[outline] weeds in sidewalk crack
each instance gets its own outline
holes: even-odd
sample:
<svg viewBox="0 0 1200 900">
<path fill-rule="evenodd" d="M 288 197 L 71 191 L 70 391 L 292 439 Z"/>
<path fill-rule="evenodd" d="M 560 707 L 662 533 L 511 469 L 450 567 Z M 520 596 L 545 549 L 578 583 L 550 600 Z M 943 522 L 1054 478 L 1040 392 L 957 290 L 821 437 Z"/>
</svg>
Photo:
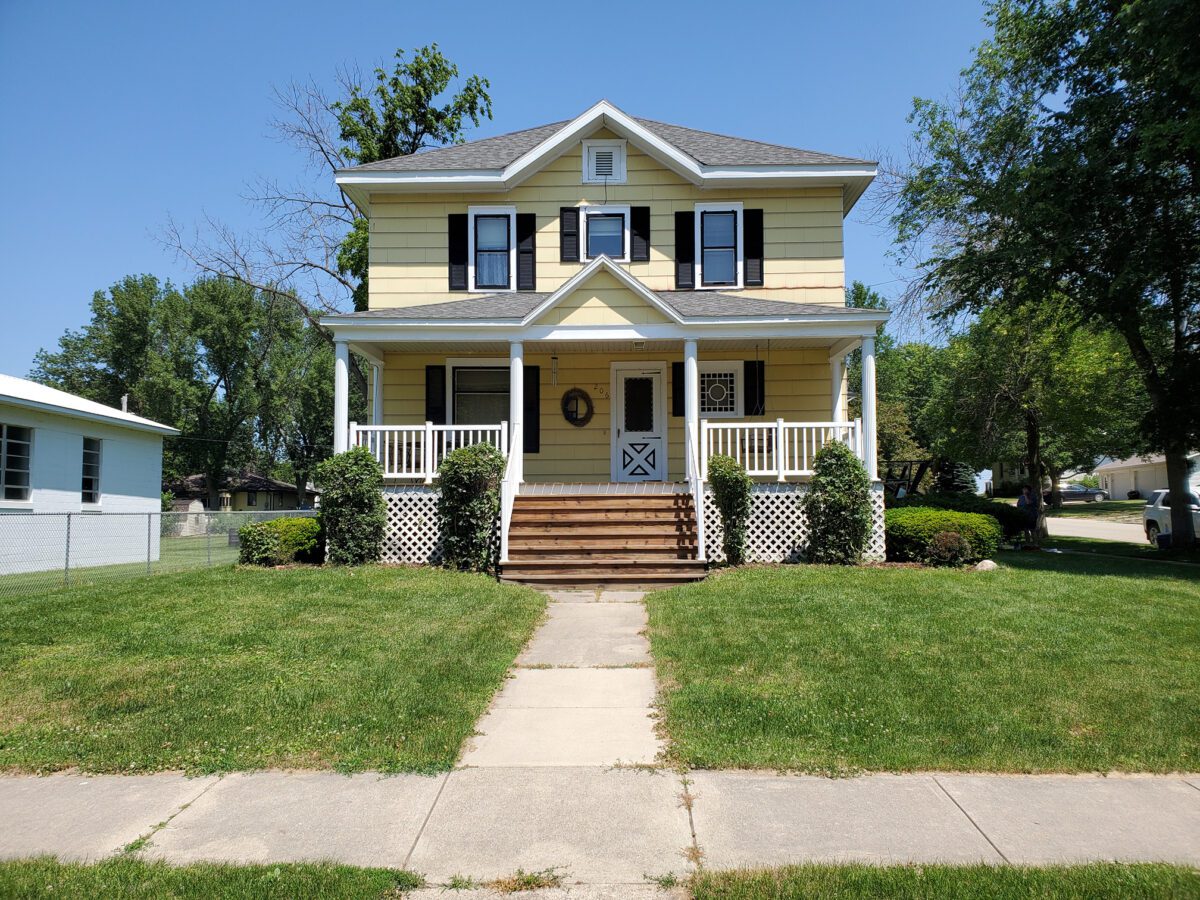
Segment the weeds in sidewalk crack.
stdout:
<svg viewBox="0 0 1200 900">
<path fill-rule="evenodd" d="M 560 867 L 550 867 L 545 869 L 531 872 L 526 872 L 520 868 L 512 875 L 499 878 L 486 883 L 486 886 L 498 892 L 506 894 L 540 889 L 561 887 L 563 883 L 563 875 L 558 871 Z"/>
<path fill-rule="evenodd" d="M 680 878 L 673 872 L 667 872 L 657 876 L 646 874 L 642 877 L 648 882 L 654 884 L 661 890 L 669 890 L 679 886 L 682 882 Z"/>
</svg>

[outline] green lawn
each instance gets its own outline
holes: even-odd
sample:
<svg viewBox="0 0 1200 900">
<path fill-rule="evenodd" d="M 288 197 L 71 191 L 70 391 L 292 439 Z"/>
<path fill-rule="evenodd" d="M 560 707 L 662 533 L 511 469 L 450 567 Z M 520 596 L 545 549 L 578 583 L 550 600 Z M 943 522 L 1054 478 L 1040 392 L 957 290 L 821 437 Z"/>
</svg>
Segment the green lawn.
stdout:
<svg viewBox="0 0 1200 900">
<path fill-rule="evenodd" d="M 1077 517 L 1100 518 L 1115 522 L 1142 524 L 1142 513 L 1146 505 L 1145 500 L 1109 500 L 1107 501 L 1086 502 L 1076 501 L 1066 503 L 1060 508 L 1047 508 L 1047 515 L 1053 517 Z"/>
<path fill-rule="evenodd" d="M 1065 554 L 1007 553 L 996 572 L 887 568 L 844 569 L 813 566 L 744 569 L 649 596 L 650 636 L 663 687 L 663 722 L 677 760 L 698 767 L 759 767 L 825 773 L 931 770 L 984 771 L 1196 771 L 1200 764 L 1200 574 L 1187 567 Z"/>
<path fill-rule="evenodd" d="M 48 858 L 0 863 L 0 897 L 113 898 L 155 900 L 166 897 L 182 900 L 304 900 L 320 898 L 364 898 L 396 900 L 402 891 L 422 885 L 422 878 L 404 871 L 359 868 L 329 864 L 286 864 L 246 866 L 200 864 L 178 867 L 119 858 L 94 864 L 64 863 Z"/>
<path fill-rule="evenodd" d="M 427 772 L 452 767 L 461 744 L 542 615 L 545 599 L 532 590 L 499 584 L 487 577 L 428 569 L 393 568 L 256 570 L 225 567 L 189 573 L 147 577 L 22 599 L 0 598 L 0 769 L 44 771 L 76 766 L 95 772 L 139 772 L 168 769 L 204 772 L 280 767 Z"/>
<path fill-rule="evenodd" d="M 1102 863 L 1078 866 L 1035 868 L 1000 866 L 928 866 L 812 865 L 753 871 L 703 872 L 693 880 L 694 900 L 859 900 L 863 898 L 887 898 L 891 900 L 1036 900 L 1084 900 L 1156 898 L 1194 898 L 1200 896 L 1200 871 L 1183 867 L 1145 864 L 1131 865 Z"/>
</svg>

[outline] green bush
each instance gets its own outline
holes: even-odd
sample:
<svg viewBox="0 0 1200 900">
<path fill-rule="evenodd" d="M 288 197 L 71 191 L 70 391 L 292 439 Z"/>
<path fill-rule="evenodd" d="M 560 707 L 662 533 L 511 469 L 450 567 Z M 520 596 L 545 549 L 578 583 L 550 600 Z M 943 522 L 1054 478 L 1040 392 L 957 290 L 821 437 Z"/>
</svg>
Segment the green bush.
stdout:
<svg viewBox="0 0 1200 900">
<path fill-rule="evenodd" d="M 930 562 L 934 550 L 935 538 L 942 533 L 957 533 L 965 543 L 967 552 L 961 563 L 973 562 L 993 556 L 999 548 L 1001 537 L 1001 527 L 993 517 L 981 514 L 926 507 L 910 506 L 886 510 L 885 518 L 888 560 L 903 561 Z"/>
<path fill-rule="evenodd" d="M 924 562 L 932 566 L 961 566 L 969 560 L 972 554 L 971 547 L 961 534 L 955 531 L 935 533 L 928 545 Z"/>
<path fill-rule="evenodd" d="M 440 489 L 438 509 L 444 565 L 462 570 L 486 571 L 489 566 L 496 518 L 500 510 L 500 487 L 505 465 L 505 457 L 490 443 L 482 443 L 458 449 L 448 454 L 439 467 Z"/>
<path fill-rule="evenodd" d="M 809 533 L 808 560 L 815 563 L 850 565 L 859 562 L 869 534 L 871 521 L 870 480 L 863 465 L 849 448 L 841 442 L 835 442 L 820 449 L 815 458 L 812 481 L 801 502 L 807 519 Z"/>
<path fill-rule="evenodd" d="M 239 563 L 264 566 L 284 565 L 294 562 L 321 563 L 324 553 L 320 520 L 315 517 L 285 517 L 266 521 L 248 523 L 239 528 Z"/>
<path fill-rule="evenodd" d="M 965 463 L 946 460 L 941 460 L 937 466 L 934 477 L 935 488 L 938 493 L 947 494 L 975 495 L 976 489 L 975 471 L 973 467 Z"/>
<path fill-rule="evenodd" d="M 1025 516 L 1018 508 L 1011 504 L 972 495 L 956 494 L 931 494 L 927 495 L 914 495 L 901 499 L 892 499 L 888 501 L 889 508 L 918 507 L 928 507 L 983 514 L 996 519 L 1002 530 L 1005 538 L 1014 538 L 1020 535 L 1025 527 Z"/>
<path fill-rule="evenodd" d="M 383 482 L 380 465 L 366 447 L 357 447 L 334 456 L 319 464 L 316 471 L 316 482 L 321 488 L 321 516 L 326 538 L 326 560 L 339 565 L 359 565 L 379 560 L 386 523 L 386 503 L 382 493 Z"/>
<path fill-rule="evenodd" d="M 730 456 L 718 454 L 708 458 L 708 480 L 712 484 L 715 502 L 722 520 L 723 534 L 723 549 L 728 564 L 736 566 L 745 562 L 746 533 L 751 503 L 752 481 L 743 466 Z"/>
</svg>

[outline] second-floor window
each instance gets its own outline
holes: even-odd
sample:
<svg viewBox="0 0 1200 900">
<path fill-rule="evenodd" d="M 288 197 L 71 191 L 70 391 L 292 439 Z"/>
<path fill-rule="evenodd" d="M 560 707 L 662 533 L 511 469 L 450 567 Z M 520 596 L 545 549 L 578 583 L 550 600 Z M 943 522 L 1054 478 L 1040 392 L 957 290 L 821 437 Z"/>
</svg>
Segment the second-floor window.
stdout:
<svg viewBox="0 0 1200 900">
<path fill-rule="evenodd" d="M 739 249 L 739 218 L 741 210 L 737 207 L 721 208 L 708 207 L 698 209 L 699 251 L 699 261 L 700 284 L 704 286 L 738 286 L 740 282 Z"/>
<path fill-rule="evenodd" d="M 628 259 L 628 237 L 630 208 L 623 206 L 582 207 L 584 220 L 586 258 L 591 259 L 604 255 L 615 261 L 624 261 Z"/>
<path fill-rule="evenodd" d="M 506 207 L 476 207 L 469 210 L 470 270 L 471 280 L 470 289 L 475 291 L 508 290 L 513 289 L 513 272 L 515 265 L 515 209 Z"/>
</svg>

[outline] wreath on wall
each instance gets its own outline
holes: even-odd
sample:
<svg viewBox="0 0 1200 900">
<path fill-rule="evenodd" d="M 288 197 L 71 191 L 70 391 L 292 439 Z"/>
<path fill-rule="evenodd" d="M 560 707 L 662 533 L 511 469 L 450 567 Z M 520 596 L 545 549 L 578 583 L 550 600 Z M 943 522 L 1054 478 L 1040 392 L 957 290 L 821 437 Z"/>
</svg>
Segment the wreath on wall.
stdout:
<svg viewBox="0 0 1200 900">
<path fill-rule="evenodd" d="M 590 422 L 594 414 L 594 404 L 587 392 L 579 388 L 572 388 L 564 393 L 561 403 L 561 408 L 564 419 L 574 427 L 584 427 Z"/>
</svg>

